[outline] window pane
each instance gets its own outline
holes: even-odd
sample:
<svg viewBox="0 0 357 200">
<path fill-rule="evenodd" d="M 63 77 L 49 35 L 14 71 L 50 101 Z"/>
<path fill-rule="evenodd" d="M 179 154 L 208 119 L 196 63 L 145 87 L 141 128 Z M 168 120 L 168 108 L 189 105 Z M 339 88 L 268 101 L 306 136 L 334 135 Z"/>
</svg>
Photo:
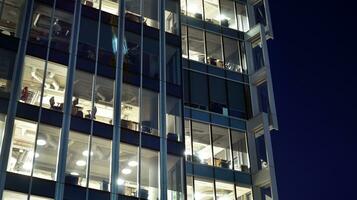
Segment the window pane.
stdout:
<svg viewBox="0 0 357 200">
<path fill-rule="evenodd" d="M 5 128 L 6 116 L 4 114 L 0 114 L 0 152 L 1 154 L 1 150 L 4 134 Z"/>
<path fill-rule="evenodd" d="M 20 36 L 20 29 L 21 25 L 20 20 L 22 16 L 24 7 L 25 3 L 24 5 L 25 0 L 19 0 L 15 1 L 9 0 L 1 0 L 0 3 L 1 12 L 0 21 L 0 33 L 6 35 L 18 37 Z"/>
<path fill-rule="evenodd" d="M 165 31 L 170 33 L 177 34 L 178 34 L 179 28 L 179 6 L 179 1 L 175 0 L 168 0 L 166 1 L 165 20 Z"/>
<path fill-rule="evenodd" d="M 219 19 L 220 21 L 220 17 L 219 6 L 218 8 L 219 3 L 218 0 L 204 0 L 205 19 L 207 21 L 216 24 L 220 25 Z"/>
<path fill-rule="evenodd" d="M 257 86 L 257 91 L 259 106 L 259 111 L 262 112 L 268 113 L 270 112 L 269 99 L 268 93 L 267 82 L 265 82 Z"/>
<path fill-rule="evenodd" d="M 86 187 L 87 177 L 86 168 L 87 170 L 88 150 L 88 143 L 89 137 L 86 135 L 70 131 L 69 135 L 68 148 L 67 157 L 65 182 L 69 184 L 75 185 L 79 185 L 85 187 Z"/>
<path fill-rule="evenodd" d="M 119 5 L 118 0 L 102 0 L 102 11 L 104 11 L 114 15 L 118 15 L 119 12 L 118 11 Z"/>
<path fill-rule="evenodd" d="M 187 161 L 191 161 L 192 163 L 192 148 L 191 144 L 192 146 L 191 137 L 191 129 L 190 122 L 189 120 L 185 120 L 185 153 L 186 159 Z"/>
<path fill-rule="evenodd" d="M 210 94 L 209 92 L 210 98 L 210 111 L 226 115 L 228 115 L 226 91 L 226 82 L 224 79 L 213 77 L 215 76 L 209 76 L 209 82 Z"/>
<path fill-rule="evenodd" d="M 234 130 L 231 130 L 232 141 L 233 157 L 234 169 L 240 171 L 246 172 L 249 173 L 250 166 L 249 159 L 247 143 L 246 138 L 246 134 L 242 132 Z"/>
<path fill-rule="evenodd" d="M 186 15 L 186 0 L 180 0 L 181 9 L 181 13 L 182 15 Z"/>
<path fill-rule="evenodd" d="M 158 93 L 143 89 L 142 92 L 142 120 L 142 131 L 146 133 L 155 135 L 159 135 L 158 124 Z"/>
<path fill-rule="evenodd" d="M 182 120 L 181 109 L 182 111 L 181 103 L 181 99 L 176 98 L 171 96 L 167 96 L 166 101 L 166 110 L 167 114 L 166 115 L 167 126 L 166 124 L 167 132 L 167 138 L 171 140 L 177 141 L 181 141 L 182 125 Z"/>
<path fill-rule="evenodd" d="M 225 69 L 226 69 L 239 72 L 242 73 L 243 71 L 242 66 L 241 68 L 239 56 L 238 42 L 237 40 L 225 37 L 223 37 L 224 46 L 225 62 Z"/>
<path fill-rule="evenodd" d="M 125 35 L 126 48 L 124 48 L 124 70 L 125 70 L 136 73 L 141 73 L 141 40 L 140 35 L 132 33 L 126 30 Z"/>
<path fill-rule="evenodd" d="M 140 6 L 141 0 L 125 0 L 126 10 L 127 12 L 128 10 L 130 14 L 134 14 L 138 16 L 142 15 L 141 14 L 140 10 Z M 126 15 L 128 16 L 128 12 Z"/>
<path fill-rule="evenodd" d="M 197 178 L 195 177 L 194 183 L 195 187 L 194 198 L 200 200 L 213 200 L 215 199 L 214 194 L 214 186 L 213 181 L 205 179 Z"/>
<path fill-rule="evenodd" d="M 259 23 L 265 26 L 267 25 L 266 17 L 265 12 L 265 6 L 263 1 L 261 1 L 255 5 L 254 6 L 254 11 L 256 24 L 260 24 Z"/>
<path fill-rule="evenodd" d="M 255 70 L 256 71 L 265 66 L 265 64 L 263 54 L 263 50 L 259 43 L 258 45 L 257 45 L 252 49 L 253 53 L 254 68 Z"/>
<path fill-rule="evenodd" d="M 181 33 L 182 49 L 182 57 L 184 58 L 188 58 L 188 51 L 187 47 L 188 49 L 187 42 L 188 42 L 187 38 L 188 40 L 187 35 L 187 26 L 183 26 L 185 25 L 181 26 Z"/>
<path fill-rule="evenodd" d="M 143 52 L 143 71 L 144 75 L 148 76 L 152 78 L 159 79 L 159 43 L 157 40 L 151 39 L 147 37 L 144 37 Z"/>
<path fill-rule="evenodd" d="M 109 124 L 112 124 L 113 116 L 114 108 L 113 110 L 114 102 L 114 81 L 110 79 L 99 76 L 96 76 L 96 84 L 94 92 L 95 96 L 95 104 L 92 112 L 91 109 L 86 110 L 86 117 L 90 118 L 91 114 L 93 114 L 93 118 L 94 120 Z"/>
<path fill-rule="evenodd" d="M 248 18 L 246 5 L 237 2 L 236 5 L 237 5 L 236 9 L 237 13 L 238 26 L 238 30 L 241 31 L 245 32 L 249 30 L 249 23 Z"/>
<path fill-rule="evenodd" d="M 130 129 L 135 131 L 139 131 L 139 116 L 140 112 L 139 101 L 139 89 L 138 87 L 127 84 L 123 84 L 122 89 L 122 94 L 121 115 L 121 126 L 124 128 Z"/>
<path fill-rule="evenodd" d="M 55 127 L 46 125 L 40 123 L 39 128 L 38 136 L 36 144 L 35 158 L 33 176 L 45 179 L 56 180 L 56 168 L 58 156 L 58 150 L 60 133 L 60 129 Z"/>
<path fill-rule="evenodd" d="M 216 126 L 212 126 L 213 149 L 214 157 L 214 162 L 215 166 L 223 168 L 232 169 L 232 164 L 230 142 L 229 132 L 227 128 L 224 128 Z"/>
<path fill-rule="evenodd" d="M 79 70 L 77 70 L 75 74 L 75 80 L 73 83 L 73 94 L 72 111 L 72 115 L 78 117 L 82 118 L 85 117 L 90 118 L 90 114 L 88 113 L 93 113 L 95 118 L 96 114 L 96 111 L 91 112 L 92 108 L 92 93 L 93 79 L 93 75 Z"/>
<path fill-rule="evenodd" d="M 59 9 L 55 9 L 54 14 L 53 30 L 52 34 L 51 43 L 51 48 L 68 53 L 70 49 L 71 32 L 73 18 L 73 14 L 71 13 L 65 12 Z M 38 29 L 50 27 L 47 25 L 51 23 L 51 15 L 49 11 L 48 13 L 48 9 L 52 9 L 48 7 L 45 11 L 40 11 L 40 8 L 39 11 L 40 15 L 38 17 L 40 18 L 34 22 L 38 22 L 38 24 L 33 24 L 38 27 L 36 28 Z M 71 2 L 67 2 L 67 4 L 73 3 Z M 59 2 L 56 3 L 59 4 Z"/>
<path fill-rule="evenodd" d="M 100 190 L 109 191 L 110 174 L 111 148 L 111 141 L 109 140 L 104 139 L 92 136 L 92 143 L 90 157 L 89 183 L 88 187 Z M 88 159 L 89 154 L 89 150 L 83 150 L 82 155 Z"/>
<path fill-rule="evenodd" d="M 28 200 L 28 194 L 17 192 L 12 191 L 8 190 L 4 190 L 3 196 L 3 200 Z M 47 198 L 33 195 L 30 195 L 30 200 L 51 200 L 51 198 Z"/>
<path fill-rule="evenodd" d="M 118 50 L 117 44 L 118 40 L 117 27 L 103 22 L 101 22 L 100 31 L 99 49 L 98 62 L 108 67 L 115 68 L 116 64 L 116 55 L 115 55 Z"/>
<path fill-rule="evenodd" d="M 197 163 L 212 165 L 212 157 L 211 140 L 209 130 L 209 125 L 207 124 L 200 123 L 196 122 L 192 122 L 192 127 L 193 147 L 193 153 L 192 162 Z"/>
<path fill-rule="evenodd" d="M 144 25 L 150 26 L 156 28 L 160 27 L 159 26 L 158 19 L 158 0 L 143 0 L 143 7 Z"/>
<path fill-rule="evenodd" d="M 85 1 L 81 1 L 83 5 L 84 5 L 98 9 L 99 9 L 100 1 L 96 0 L 83 0 Z M 103 1 L 105 0 L 101 0 Z"/>
<path fill-rule="evenodd" d="M 193 177 L 191 176 L 187 176 L 186 180 L 187 188 L 186 186 L 187 190 L 187 200 L 193 200 Z"/>
<path fill-rule="evenodd" d="M 207 50 L 207 63 L 218 67 L 222 68 L 225 66 L 223 66 L 222 49 L 221 37 L 219 35 L 213 34 L 206 32 Z"/>
<path fill-rule="evenodd" d="M 141 176 L 140 178 L 141 182 L 140 197 L 146 199 L 152 200 L 156 200 L 160 197 L 157 196 L 159 195 L 158 192 L 159 164 L 159 154 L 158 152 L 145 149 L 141 149 Z"/>
<path fill-rule="evenodd" d="M 221 13 L 220 17 L 221 23 L 222 26 L 227 27 L 234 29 L 237 29 L 237 25 L 234 6 L 235 5 L 234 1 L 230 0 L 220 0 L 221 9 Z"/>
<path fill-rule="evenodd" d="M 189 43 L 189 59 L 205 63 L 205 51 L 204 38 L 203 31 L 189 27 L 188 29 Z"/>
<path fill-rule="evenodd" d="M 167 158 L 168 163 L 167 176 L 168 181 L 167 185 L 168 189 L 167 196 L 168 196 L 167 200 L 183 200 L 184 198 L 184 194 L 182 190 L 183 184 L 182 180 L 183 178 L 183 173 L 182 175 L 183 169 L 181 157 L 174 156 L 168 155 Z"/>
<path fill-rule="evenodd" d="M 187 0 L 187 14 L 188 16 L 193 17 L 199 19 L 203 19 L 203 14 L 202 7 L 203 9 L 202 0 Z"/>
<path fill-rule="evenodd" d="M 218 181 L 216 181 L 216 199 L 221 200 L 234 200 L 235 198 L 234 185 L 232 184 L 227 183 Z"/>
<path fill-rule="evenodd" d="M 93 62 L 92 67 L 94 67 L 94 63 L 96 58 L 96 52 L 98 33 L 98 29 L 99 23 L 98 16 L 93 15 L 94 20 L 83 16 L 82 12 L 81 20 L 78 45 L 78 56 L 79 56 L 85 59 L 91 60 Z M 90 33 L 92 34 L 87 34 Z"/>
<path fill-rule="evenodd" d="M 207 110 L 208 108 L 209 103 L 208 102 L 208 89 L 207 84 L 208 80 L 207 79 L 207 75 L 206 75 L 199 73 L 194 72 L 190 72 L 190 86 L 191 106 L 201 108 L 199 109 Z"/>
<path fill-rule="evenodd" d="M 120 173 L 118 181 L 117 179 L 117 183 L 119 186 L 119 192 L 122 194 L 129 196 L 137 196 L 137 186 L 138 182 L 137 178 L 138 172 L 138 147 L 125 144 L 121 143 L 120 150 L 120 169 L 119 173 Z"/>
<path fill-rule="evenodd" d="M 173 84 L 180 85 L 181 83 L 181 64 L 180 66 L 181 56 L 180 49 L 176 47 L 170 45 L 166 45 L 166 81 Z"/>
<path fill-rule="evenodd" d="M 16 119 L 14 124 L 13 135 L 9 159 L 7 171 L 25 175 L 30 175 L 33 165 L 34 152 L 36 132 L 37 128 L 37 124 L 33 122 L 21 119 Z"/>
<path fill-rule="evenodd" d="M 249 188 L 236 186 L 236 188 L 237 200 L 253 200 L 253 197 L 252 190 Z"/>
<path fill-rule="evenodd" d="M 16 57 L 16 53 L 15 52 L 0 48 L 0 97 L 10 98 L 9 97 L 11 91 L 12 79 L 12 77 L 13 71 Z"/>
<path fill-rule="evenodd" d="M 231 81 L 227 81 L 228 96 L 229 108 L 230 115 L 242 118 L 243 117 L 244 118 L 246 114 L 246 99 L 245 94 L 246 96 L 245 90 L 245 86 L 242 84 Z"/>
</svg>

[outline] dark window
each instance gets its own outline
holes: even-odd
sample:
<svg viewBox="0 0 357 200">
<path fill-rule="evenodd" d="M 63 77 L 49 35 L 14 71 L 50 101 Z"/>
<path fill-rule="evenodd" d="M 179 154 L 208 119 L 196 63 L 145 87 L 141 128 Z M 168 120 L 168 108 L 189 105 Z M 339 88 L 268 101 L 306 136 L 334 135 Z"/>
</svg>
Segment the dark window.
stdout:
<svg viewBox="0 0 357 200">
<path fill-rule="evenodd" d="M 0 48 L 0 96 L 3 97 L 8 97 L 9 94 L 11 89 L 11 84 L 13 71 L 16 55 L 16 53 L 14 52 L 3 49 Z"/>
<path fill-rule="evenodd" d="M 228 115 L 227 109 L 226 89 L 226 84 L 224 79 L 221 79 L 216 77 L 210 76 L 209 78 L 209 82 L 210 94 L 209 92 L 210 100 L 210 111 L 212 111 L 214 112 Z"/>
<path fill-rule="evenodd" d="M 180 64 L 181 58 L 180 49 L 169 45 L 166 45 L 166 63 L 167 61 L 166 68 L 166 81 L 175 84 L 180 85 L 181 79 L 181 68 Z"/>
<path fill-rule="evenodd" d="M 190 87 L 191 91 L 190 92 L 191 102 L 191 106 L 200 108 L 201 109 L 207 110 L 208 106 L 208 95 L 207 80 L 207 76 L 199 73 L 191 72 L 190 75 Z"/>
<path fill-rule="evenodd" d="M 245 118 L 246 116 L 246 102 L 245 89 L 243 84 L 238 83 L 230 81 L 227 81 L 228 95 L 229 109 L 230 115 L 238 117 L 242 117 Z"/>
<path fill-rule="evenodd" d="M 147 38 L 149 37 L 144 37 L 143 61 L 143 71 L 144 75 L 149 76 L 149 77 L 159 79 L 159 42 L 153 39 Z"/>
</svg>

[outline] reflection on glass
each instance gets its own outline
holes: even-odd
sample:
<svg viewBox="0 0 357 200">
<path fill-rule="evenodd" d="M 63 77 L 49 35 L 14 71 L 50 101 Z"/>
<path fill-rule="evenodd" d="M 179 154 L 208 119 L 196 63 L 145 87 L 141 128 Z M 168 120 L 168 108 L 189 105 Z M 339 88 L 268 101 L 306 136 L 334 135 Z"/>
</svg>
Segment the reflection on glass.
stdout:
<svg viewBox="0 0 357 200">
<path fill-rule="evenodd" d="M 140 197 L 145 199 L 152 200 L 156 200 L 160 197 L 158 197 L 159 170 L 159 153 L 155 151 L 145 149 L 141 149 L 141 175 L 140 179 L 141 183 L 140 193 Z"/>
<path fill-rule="evenodd" d="M 260 44 L 256 45 L 256 46 L 252 48 L 253 54 L 254 67 L 255 71 L 257 71 L 263 67 L 265 66 L 265 64 L 263 54 L 263 50 L 261 44 Z"/>
<path fill-rule="evenodd" d="M 16 173 L 26 175 L 30 175 L 33 167 L 34 150 L 35 144 L 37 124 L 29 121 L 20 119 L 16 119 L 14 125 L 14 129 L 9 158 L 7 170 Z"/>
<path fill-rule="evenodd" d="M 219 6 L 219 1 L 217 0 L 204 0 L 204 5 L 205 17 L 205 21 L 219 25 L 220 23 L 220 14 L 218 4 Z"/>
<path fill-rule="evenodd" d="M 16 57 L 16 53 L 12 51 L 7 50 L 2 48 L 0 48 L 0 97 L 9 98 L 11 90 L 12 81 L 12 77 L 15 61 Z"/>
<path fill-rule="evenodd" d="M 37 138 L 35 155 L 34 158 L 35 158 L 34 165 L 33 176 L 45 179 L 56 180 L 56 169 L 58 150 L 59 141 L 60 133 L 60 129 L 58 128 L 42 124 L 40 124 Z"/>
<path fill-rule="evenodd" d="M 246 5 L 242 3 L 238 3 L 237 1 L 236 6 L 236 8 L 238 24 L 238 30 L 241 31 L 245 32 L 249 30 L 249 24 L 247 10 Z"/>
<path fill-rule="evenodd" d="M 4 134 L 5 128 L 6 116 L 4 114 L 0 114 L 0 152 L 1 154 L 1 150 Z"/>
<path fill-rule="evenodd" d="M 166 1 L 165 18 L 165 31 L 170 33 L 177 34 L 178 34 L 179 28 L 178 28 L 180 24 L 179 23 L 179 2 L 176 0 L 168 0 Z"/>
<path fill-rule="evenodd" d="M 119 162 L 120 162 L 119 178 L 117 181 L 120 193 L 129 196 L 137 196 L 137 186 L 138 182 L 137 178 L 138 172 L 138 147 L 129 145 L 122 143 L 121 142 L 120 149 L 120 158 Z"/>
<path fill-rule="evenodd" d="M 203 9 L 202 0 L 187 0 L 187 15 L 191 17 L 193 17 L 199 19 L 203 19 L 203 12 L 202 7 Z"/>
<path fill-rule="evenodd" d="M 181 56 L 180 49 L 171 45 L 166 45 L 166 81 L 173 84 L 180 85 L 181 83 L 181 64 L 180 66 Z"/>
<path fill-rule="evenodd" d="M 0 17 L 0 34 L 4 34 L 5 35 L 19 37 L 20 35 L 20 31 L 21 23 L 19 23 L 23 13 L 23 11 L 25 4 L 24 5 L 25 0 L 1 0 L 0 3 L 0 10 L 1 8 Z"/>
<path fill-rule="evenodd" d="M 167 189 L 168 187 L 167 195 L 167 199 L 170 200 L 183 200 L 184 198 L 183 187 L 182 189 L 183 183 L 183 179 L 182 181 L 183 173 L 182 175 L 183 169 L 183 164 L 180 157 L 168 155 L 167 158 L 167 168 L 168 166 L 167 173 Z"/>
<path fill-rule="evenodd" d="M 245 133 L 239 131 L 233 130 L 231 130 L 232 141 L 233 157 L 234 169 L 240 171 L 246 172 L 249 173 L 250 165 L 249 160 L 248 149 L 247 144 L 246 137 Z"/>
<path fill-rule="evenodd" d="M 186 15 L 186 0 L 180 0 L 181 12 L 182 15 Z"/>
<path fill-rule="evenodd" d="M 127 84 L 123 84 L 122 88 L 122 92 L 121 115 L 121 126 L 124 128 L 130 129 L 135 131 L 139 131 L 139 117 L 140 113 L 139 100 L 139 89 L 138 87 Z"/>
<path fill-rule="evenodd" d="M 77 117 L 84 118 L 82 117 L 90 118 L 92 113 L 93 113 L 93 118 L 95 118 L 96 114 L 95 110 L 91 111 L 92 109 L 92 93 L 93 79 L 93 75 L 79 70 L 77 70 L 75 74 L 75 80 L 73 83 L 73 89 L 72 110 L 72 115 Z"/>
<path fill-rule="evenodd" d="M 187 187 L 186 185 L 187 193 L 187 200 L 192 200 L 194 199 L 193 192 L 193 178 L 192 176 L 188 176 L 186 177 L 186 181 Z"/>
<path fill-rule="evenodd" d="M 113 106 L 114 108 L 114 81 L 110 79 L 99 76 L 96 76 L 96 83 L 94 91 L 95 103 L 93 110 L 92 112 L 91 109 L 86 110 L 87 114 L 86 116 L 89 115 L 89 119 L 91 115 L 93 115 L 93 119 L 97 121 L 109 124 L 112 124 L 113 115 L 114 111 Z"/>
<path fill-rule="evenodd" d="M 20 96 L 20 102 L 27 103 L 39 106 L 41 99 L 41 88 L 44 87 L 44 92 L 42 102 L 43 107 L 62 112 L 63 108 L 64 96 L 66 85 L 66 76 L 67 70 L 66 66 L 55 63 L 48 61 L 47 66 L 47 72 L 44 84 L 43 82 L 44 78 L 44 73 L 45 61 L 39 58 L 34 57 L 30 56 L 26 56 L 24 64 L 24 71 L 22 79 L 22 90 Z"/>
<path fill-rule="evenodd" d="M 28 200 L 28 194 L 17 192 L 12 191 L 8 190 L 4 190 L 3 196 L 3 200 Z M 30 195 L 30 200 L 52 200 L 51 198 L 47 198 L 33 195 Z"/>
<path fill-rule="evenodd" d="M 193 147 L 193 151 L 192 162 L 196 163 L 212 165 L 212 155 L 211 142 L 209 130 L 209 126 L 210 125 L 197 122 L 192 122 L 192 127 Z"/>
<path fill-rule="evenodd" d="M 229 132 L 227 128 L 224 128 L 216 126 L 212 126 L 213 149 L 214 157 L 214 165 L 218 167 L 230 169 L 232 169 L 232 165 L 231 152 L 230 143 Z"/>
<path fill-rule="evenodd" d="M 187 31 L 187 26 L 182 25 L 181 28 L 181 34 L 182 50 L 182 57 L 184 58 L 188 58 L 188 51 L 187 47 L 188 48 L 187 44 L 188 40 Z"/>
<path fill-rule="evenodd" d="M 141 124 L 142 124 L 141 130 L 146 133 L 159 136 L 158 123 L 158 93 L 151 91 L 143 89 L 142 92 L 142 115 L 141 120 L 142 120 Z"/>
<path fill-rule="evenodd" d="M 223 37 L 224 46 L 225 62 L 224 68 L 229 70 L 236 71 L 242 73 L 243 71 L 243 70 L 240 64 L 239 53 L 238 42 L 237 40 L 225 37 Z"/>
<path fill-rule="evenodd" d="M 237 200 L 253 200 L 253 196 L 252 191 L 251 189 L 246 187 L 242 187 L 236 186 L 236 192 Z"/>
<path fill-rule="evenodd" d="M 234 185 L 232 184 L 227 183 L 218 181 L 216 181 L 216 198 L 219 200 L 234 200 L 235 198 Z"/>
<path fill-rule="evenodd" d="M 67 184 L 78 185 L 85 187 L 86 187 L 87 183 L 87 172 L 86 174 L 88 155 L 88 144 L 89 136 L 71 131 L 70 130 L 69 136 L 68 147 L 66 167 L 66 171 L 65 181 Z"/>
<path fill-rule="evenodd" d="M 99 63 L 103 64 L 108 67 L 115 68 L 116 64 L 116 57 L 118 37 L 117 28 L 116 26 L 111 25 L 107 23 L 101 22 L 100 31 L 99 47 L 98 60 Z M 111 19 L 112 21 L 116 18 L 112 17 Z"/>
<path fill-rule="evenodd" d="M 119 5 L 118 0 L 101 0 L 102 6 L 101 4 L 102 8 L 101 6 L 102 11 L 115 15 L 118 15 L 119 12 L 118 11 Z M 94 0 L 89 0 L 92 1 Z"/>
<path fill-rule="evenodd" d="M 192 163 L 192 150 L 191 133 L 191 129 L 190 122 L 189 120 L 185 120 L 185 127 L 184 125 L 185 129 L 185 153 L 186 159 L 187 161 L 191 161 Z"/>
<path fill-rule="evenodd" d="M 220 16 L 221 26 L 227 27 L 233 29 L 237 29 L 237 24 L 236 19 L 234 5 L 235 7 L 235 2 L 231 0 L 220 0 L 221 14 Z"/>
<path fill-rule="evenodd" d="M 200 199 L 209 200 L 213 200 L 215 199 L 214 190 L 214 185 L 213 181 L 207 179 L 197 178 L 195 177 L 194 181 L 195 189 L 194 194 L 194 198 L 197 199 L 202 200 Z"/>
<path fill-rule="evenodd" d="M 166 101 L 166 110 L 167 112 L 166 117 L 167 127 L 166 125 L 167 133 L 167 138 L 171 140 L 180 141 L 181 139 L 182 120 L 181 115 L 181 108 L 182 110 L 181 103 L 181 99 L 170 96 L 167 96 Z"/>
<path fill-rule="evenodd" d="M 218 35 L 206 32 L 207 53 L 207 63 L 218 67 L 223 68 L 224 66 L 224 62 L 222 57 L 223 51 L 222 53 L 222 48 L 221 37 Z"/>
<path fill-rule="evenodd" d="M 189 38 L 188 43 L 189 41 L 189 59 L 205 63 L 205 51 L 204 32 L 200 30 L 193 28 L 188 27 L 188 34 Z"/>
<path fill-rule="evenodd" d="M 152 39 L 148 37 L 144 37 L 143 42 L 143 74 L 150 77 L 151 78 L 159 79 L 159 42 L 156 40 Z"/>
<path fill-rule="evenodd" d="M 90 155 L 90 164 L 89 179 L 89 183 L 88 187 L 100 190 L 109 191 L 110 170 L 111 150 L 111 141 L 109 140 L 104 139 L 92 136 L 92 140 L 91 153 L 87 150 L 82 151 L 82 156 L 87 157 Z"/>
<path fill-rule="evenodd" d="M 143 0 L 143 9 L 144 25 L 151 26 L 149 27 L 159 28 L 158 15 L 158 0 Z"/>
</svg>

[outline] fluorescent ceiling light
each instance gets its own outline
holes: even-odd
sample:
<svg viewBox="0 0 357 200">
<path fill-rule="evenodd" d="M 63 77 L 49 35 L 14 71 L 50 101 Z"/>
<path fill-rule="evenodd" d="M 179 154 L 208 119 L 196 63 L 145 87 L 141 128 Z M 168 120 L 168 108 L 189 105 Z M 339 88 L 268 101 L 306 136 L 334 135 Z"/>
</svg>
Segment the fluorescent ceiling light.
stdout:
<svg viewBox="0 0 357 200">
<path fill-rule="evenodd" d="M 43 146 L 47 144 L 46 140 L 42 139 L 38 139 L 37 141 L 37 145 L 42 146 Z"/>
<path fill-rule="evenodd" d="M 131 167 L 134 167 L 138 165 L 137 161 L 131 161 L 127 164 Z"/>
<path fill-rule="evenodd" d="M 128 168 L 124 168 L 121 172 L 125 175 L 127 175 L 131 173 L 132 171 L 132 170 Z"/>
<path fill-rule="evenodd" d="M 86 165 L 86 161 L 82 160 L 78 160 L 76 163 L 76 165 L 82 167 L 80 166 L 85 166 Z"/>
<path fill-rule="evenodd" d="M 88 152 L 90 151 L 86 150 L 82 152 L 82 155 L 88 157 Z M 91 151 L 90 155 L 93 156 L 93 152 Z"/>
</svg>

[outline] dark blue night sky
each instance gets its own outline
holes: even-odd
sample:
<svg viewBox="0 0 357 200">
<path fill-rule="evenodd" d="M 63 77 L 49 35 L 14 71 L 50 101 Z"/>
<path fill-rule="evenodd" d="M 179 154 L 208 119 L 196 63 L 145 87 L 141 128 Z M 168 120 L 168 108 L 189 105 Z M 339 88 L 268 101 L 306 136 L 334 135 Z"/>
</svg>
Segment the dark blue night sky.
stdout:
<svg viewBox="0 0 357 200">
<path fill-rule="evenodd" d="M 280 200 L 357 200 L 357 128 L 356 90 L 357 72 L 357 9 L 353 4 L 343 0 L 337 1 L 326 1 L 270 0 L 270 6 L 274 30 L 275 39 L 269 43 L 272 71 L 280 129 L 279 133 L 273 136 L 273 142 Z"/>
</svg>

